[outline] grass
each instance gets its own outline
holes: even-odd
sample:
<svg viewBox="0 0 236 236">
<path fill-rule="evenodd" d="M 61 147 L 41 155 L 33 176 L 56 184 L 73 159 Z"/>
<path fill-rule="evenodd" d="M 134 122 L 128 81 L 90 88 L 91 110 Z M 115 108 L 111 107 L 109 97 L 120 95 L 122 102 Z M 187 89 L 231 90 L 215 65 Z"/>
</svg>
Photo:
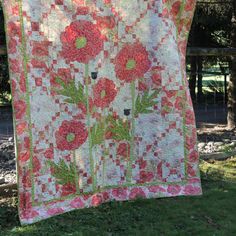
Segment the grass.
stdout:
<svg viewBox="0 0 236 236">
<path fill-rule="evenodd" d="M 217 235 L 236 235 L 236 157 L 226 161 L 206 163 L 201 161 L 203 193 L 203 196 L 193 197 L 183 197 L 143 200 L 132 201 L 120 203 L 118 202 L 113 202 L 94 208 L 79 210 L 68 213 L 28 226 L 20 227 L 17 215 L 16 202 L 16 198 L 4 199 L 0 200 L 0 235 L 8 236 L 9 235 L 40 235 L 44 236 L 73 235 L 145 235 L 201 235 L 208 236 Z M 230 172 L 230 176 L 226 174 Z"/>
</svg>

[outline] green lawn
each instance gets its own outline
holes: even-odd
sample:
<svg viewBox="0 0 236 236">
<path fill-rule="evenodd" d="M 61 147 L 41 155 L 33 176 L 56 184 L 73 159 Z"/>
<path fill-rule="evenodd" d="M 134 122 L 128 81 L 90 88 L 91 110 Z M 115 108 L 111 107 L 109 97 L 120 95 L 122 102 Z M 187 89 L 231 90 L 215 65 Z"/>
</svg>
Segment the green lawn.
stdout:
<svg viewBox="0 0 236 236">
<path fill-rule="evenodd" d="M 203 178 L 203 196 L 195 197 L 182 197 L 131 201 L 121 203 L 117 202 L 113 202 L 94 208 L 79 210 L 59 216 L 28 226 L 20 227 L 17 215 L 16 204 L 13 198 L 6 200 L 0 200 L 0 234 L 5 236 L 10 235 L 40 235 L 44 236 L 49 235 L 134 235 L 203 235 L 221 235 L 225 236 L 236 235 L 236 158 L 223 162 L 201 163 L 202 174 Z M 230 175 L 226 174 L 230 171 Z"/>
</svg>

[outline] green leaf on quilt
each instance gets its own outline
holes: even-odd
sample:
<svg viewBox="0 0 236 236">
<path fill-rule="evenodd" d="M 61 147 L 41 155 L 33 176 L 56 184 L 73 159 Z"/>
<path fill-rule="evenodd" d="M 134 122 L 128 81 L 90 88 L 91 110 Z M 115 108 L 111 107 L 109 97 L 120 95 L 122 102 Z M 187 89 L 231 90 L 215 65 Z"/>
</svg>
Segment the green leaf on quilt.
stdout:
<svg viewBox="0 0 236 236">
<path fill-rule="evenodd" d="M 122 120 L 121 118 L 115 119 L 111 116 L 109 116 L 108 115 L 107 120 L 109 123 L 109 127 L 108 125 L 107 131 L 110 131 L 112 133 L 112 137 L 113 139 L 118 141 L 125 140 L 130 141 L 131 139 L 130 129 L 129 127 L 128 120 Z"/>
<path fill-rule="evenodd" d="M 96 123 L 91 129 L 91 142 L 92 142 L 91 146 L 93 147 L 93 146 L 101 144 L 103 142 L 106 130 L 105 129 L 105 123 L 103 122 L 99 122 L 101 123 Z"/>
<path fill-rule="evenodd" d="M 157 102 L 155 100 L 158 94 L 159 94 L 159 90 L 155 90 L 154 92 L 150 93 L 148 92 L 150 91 L 145 91 L 142 96 L 139 94 L 136 99 L 135 106 L 135 110 L 134 115 L 137 116 L 139 115 L 137 114 L 148 114 L 153 112 L 152 108 Z"/>
<path fill-rule="evenodd" d="M 49 161 L 47 162 L 53 170 L 51 175 L 55 177 L 58 184 L 62 184 L 62 185 L 70 183 L 72 184 L 75 183 L 75 178 L 76 176 L 74 163 L 70 163 L 69 167 L 68 164 L 67 166 L 64 160 L 59 160 L 61 161 L 57 164 L 52 161 Z"/>
<path fill-rule="evenodd" d="M 56 81 L 57 83 L 61 85 L 62 89 L 54 89 L 55 92 L 66 97 L 69 97 L 64 100 L 64 101 L 68 103 L 77 104 L 81 103 L 85 105 L 86 105 L 86 97 L 84 93 L 84 89 L 82 84 L 79 82 L 78 81 L 78 86 L 77 88 L 73 80 L 66 83 L 61 79 L 58 77 L 57 76 Z"/>
</svg>

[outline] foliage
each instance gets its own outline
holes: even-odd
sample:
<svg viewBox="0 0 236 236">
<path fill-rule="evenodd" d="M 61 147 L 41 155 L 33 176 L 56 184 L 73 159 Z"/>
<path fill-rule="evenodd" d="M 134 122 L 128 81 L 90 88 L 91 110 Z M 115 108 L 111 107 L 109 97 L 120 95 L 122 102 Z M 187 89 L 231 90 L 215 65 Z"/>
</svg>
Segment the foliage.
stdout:
<svg viewBox="0 0 236 236">
<path fill-rule="evenodd" d="M 85 105 L 86 105 L 86 97 L 84 94 L 84 90 L 83 86 L 79 81 L 78 84 L 78 89 L 76 86 L 73 80 L 66 82 L 65 82 L 61 79 L 58 77 L 57 79 L 56 77 L 56 82 L 58 82 L 62 87 L 62 89 L 58 89 L 54 88 L 54 92 L 55 91 L 59 94 L 68 97 L 64 101 L 68 103 L 77 104 L 81 103 Z"/>
<path fill-rule="evenodd" d="M 75 177 L 76 175 L 75 170 L 74 163 L 71 162 L 69 166 L 67 165 L 66 165 L 65 161 L 61 159 L 58 164 L 57 164 L 52 161 L 48 161 L 48 163 L 52 169 L 52 174 L 56 179 L 57 183 L 60 184 L 64 185 L 69 183 L 73 184 L 75 181 Z"/>
<path fill-rule="evenodd" d="M 123 120 L 120 118 L 115 119 L 111 116 L 108 116 L 107 119 L 108 123 L 109 121 L 109 126 L 107 127 L 107 131 L 110 131 L 112 134 L 112 138 L 115 140 L 119 141 L 124 140 L 131 141 L 131 136 L 130 131 L 129 124 L 128 120 Z"/>
<path fill-rule="evenodd" d="M 143 95 L 138 94 L 135 104 L 135 110 L 134 115 L 137 116 L 140 114 L 144 113 L 145 114 L 151 113 L 154 111 L 151 109 L 157 102 L 155 100 L 159 92 L 160 91 L 156 90 L 155 91 L 149 94 L 149 91 L 144 91 Z"/>
<path fill-rule="evenodd" d="M 105 126 L 105 122 L 103 121 L 104 122 L 96 123 L 95 124 L 91 129 L 91 142 L 92 142 L 91 146 L 93 147 L 93 146 L 101 144 L 104 140 L 105 133 L 106 131 Z"/>
</svg>

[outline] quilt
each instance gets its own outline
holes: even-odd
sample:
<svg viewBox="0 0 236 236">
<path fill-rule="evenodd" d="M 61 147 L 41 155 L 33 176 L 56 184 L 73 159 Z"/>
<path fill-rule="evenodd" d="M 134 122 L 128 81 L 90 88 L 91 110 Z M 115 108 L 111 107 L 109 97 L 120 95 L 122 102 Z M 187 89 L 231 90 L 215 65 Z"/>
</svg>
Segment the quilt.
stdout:
<svg viewBox="0 0 236 236">
<path fill-rule="evenodd" d="M 139 198 L 154 198 L 201 194 L 201 186 L 198 165 L 197 141 L 195 119 L 185 70 L 186 62 L 185 56 L 187 41 L 195 6 L 195 0 L 2 0 L 5 19 L 10 77 L 13 101 L 15 144 L 16 149 L 19 203 L 19 216 L 22 224 L 29 224 L 76 209 L 97 206 L 105 202 L 132 200 Z"/>
</svg>

